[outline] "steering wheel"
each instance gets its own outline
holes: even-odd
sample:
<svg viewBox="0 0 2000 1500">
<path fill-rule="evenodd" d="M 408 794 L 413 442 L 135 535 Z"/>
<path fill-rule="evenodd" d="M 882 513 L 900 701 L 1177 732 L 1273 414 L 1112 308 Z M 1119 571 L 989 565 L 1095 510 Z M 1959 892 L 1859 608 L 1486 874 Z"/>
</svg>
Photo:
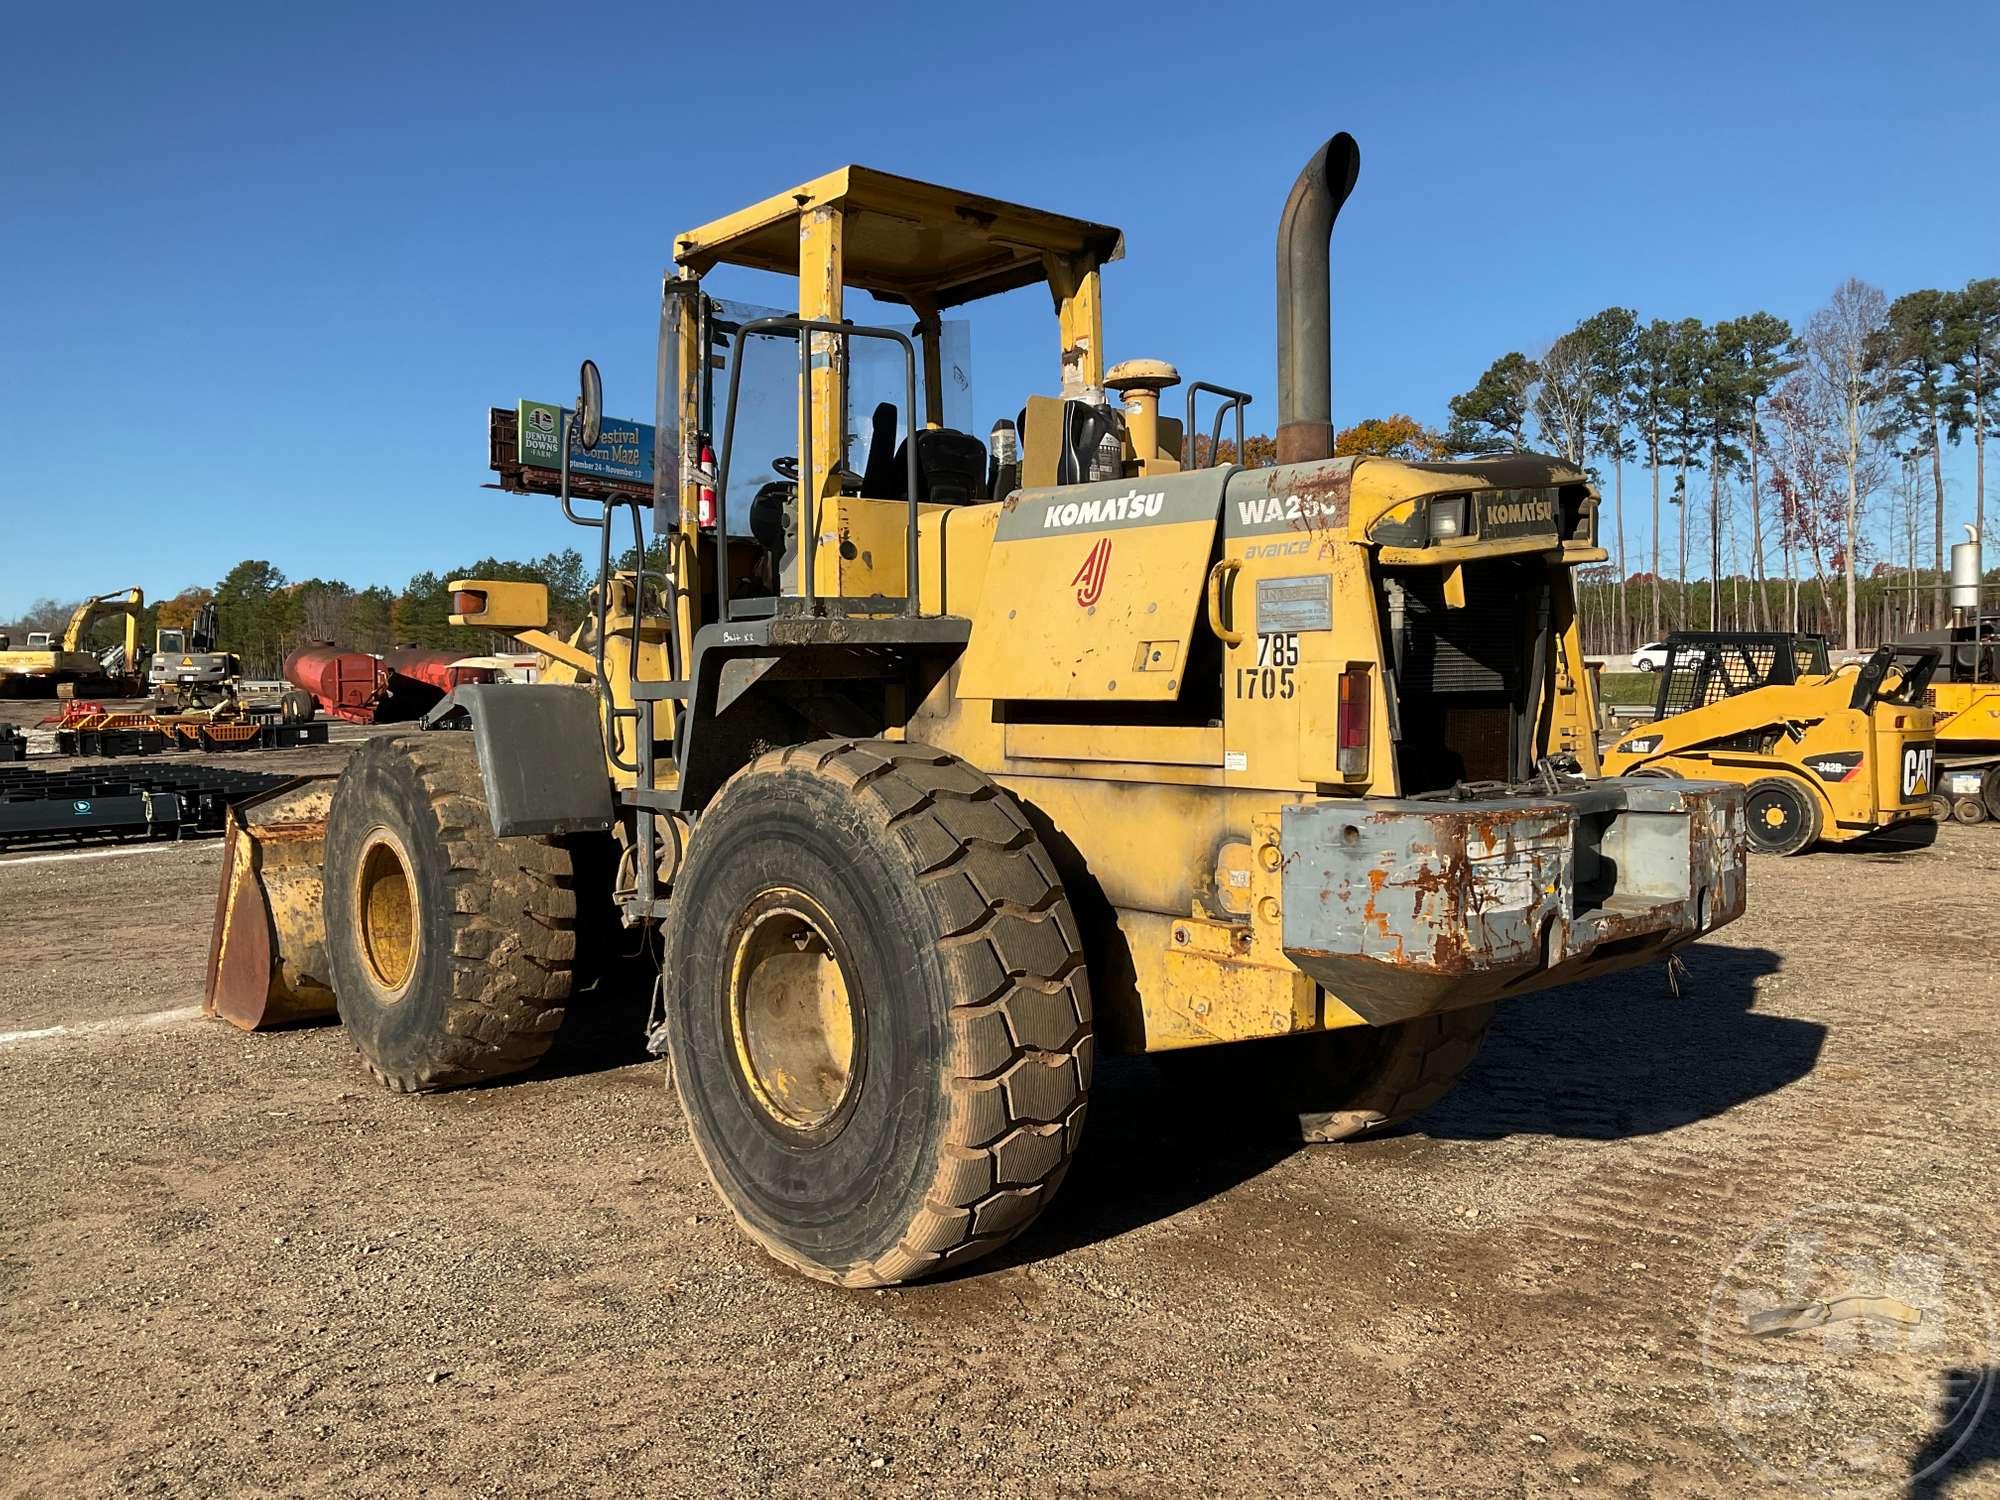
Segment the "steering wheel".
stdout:
<svg viewBox="0 0 2000 1500">
<path fill-rule="evenodd" d="M 772 459 L 770 466 L 780 477 L 793 483 L 797 483 L 799 476 L 797 459 L 792 456 L 783 456 Z"/>
</svg>

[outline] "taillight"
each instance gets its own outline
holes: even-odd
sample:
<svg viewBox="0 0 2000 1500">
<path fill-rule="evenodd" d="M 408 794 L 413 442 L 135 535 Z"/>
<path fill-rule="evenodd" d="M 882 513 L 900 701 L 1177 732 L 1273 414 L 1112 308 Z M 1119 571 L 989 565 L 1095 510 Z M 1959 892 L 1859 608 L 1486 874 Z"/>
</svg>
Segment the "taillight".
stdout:
<svg viewBox="0 0 2000 1500">
<path fill-rule="evenodd" d="M 487 595 L 481 591 L 460 590 L 453 593 L 452 613 L 459 615 L 478 615 L 485 611 L 487 604 Z"/>
<path fill-rule="evenodd" d="M 1368 773 L 1372 698 L 1369 667 L 1355 666 L 1342 671 L 1338 681 L 1337 750 L 1337 769 L 1344 776 L 1362 776 Z"/>
</svg>

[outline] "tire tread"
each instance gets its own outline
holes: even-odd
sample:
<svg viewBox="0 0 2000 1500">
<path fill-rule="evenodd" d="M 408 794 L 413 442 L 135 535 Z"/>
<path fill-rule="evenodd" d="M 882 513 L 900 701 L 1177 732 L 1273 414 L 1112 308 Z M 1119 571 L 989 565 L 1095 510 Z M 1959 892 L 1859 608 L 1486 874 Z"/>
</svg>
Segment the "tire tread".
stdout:
<svg viewBox="0 0 2000 1500">
<path fill-rule="evenodd" d="M 737 1215 L 739 1224 L 777 1258 L 811 1278 L 849 1287 L 873 1287 L 906 1280 L 989 1253 L 1026 1228 L 1061 1183 L 1080 1138 L 1092 1063 L 1091 1007 L 1082 941 L 1062 885 L 1017 799 L 968 764 L 936 749 L 894 740 L 827 740 L 769 751 L 736 774 L 746 778 L 802 764 L 855 793 L 857 804 L 900 840 L 911 861 L 916 886 L 939 919 L 937 947 L 952 995 L 948 1092 L 950 1097 L 937 1169 L 918 1210 L 892 1248 L 872 1259 L 836 1270 L 808 1261 Z"/>
<path fill-rule="evenodd" d="M 577 900 L 569 850 L 551 840 L 531 837 L 500 839 L 493 834 L 486 814 L 484 786 L 471 738 L 438 732 L 387 742 L 399 750 L 424 789 L 428 809 L 449 857 L 445 881 L 452 894 L 450 984 L 444 1029 L 430 1039 L 427 1056 L 408 1068 L 392 1070 L 362 1052 L 363 1064 L 378 1081 L 398 1093 L 419 1093 L 482 1084 L 529 1069 L 545 1055 L 564 1016 L 576 955 Z"/>
</svg>

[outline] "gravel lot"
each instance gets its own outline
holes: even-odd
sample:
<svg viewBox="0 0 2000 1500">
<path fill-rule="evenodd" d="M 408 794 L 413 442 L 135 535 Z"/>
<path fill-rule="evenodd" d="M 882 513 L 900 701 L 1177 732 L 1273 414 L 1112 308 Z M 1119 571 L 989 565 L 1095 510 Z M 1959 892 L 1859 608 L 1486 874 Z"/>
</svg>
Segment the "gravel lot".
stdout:
<svg viewBox="0 0 2000 1500">
<path fill-rule="evenodd" d="M 414 1099 L 376 1089 L 335 1026 L 248 1037 L 197 1015 L 219 845 L 0 860 L 0 1490 L 10 1494 L 1032 1493 L 1718 1494 L 1857 1482 L 1878 1493 L 2000 1494 L 2000 1415 L 1948 1427 L 1951 1405 L 1996 1377 L 1989 1293 L 2000 1293 L 1998 830 L 1946 827 L 1928 850 L 1830 853 L 1754 864 L 1750 915 L 1689 954 L 1677 996 L 1659 967 L 1512 1003 L 1463 1087 L 1409 1131 L 1352 1146 L 1303 1148 L 1242 1136 L 1138 1061 L 1102 1065 L 1084 1152 L 1053 1208 L 1025 1238 L 955 1280 L 876 1293 L 841 1293 L 782 1272 L 739 1236 L 712 1197 L 659 1064 L 640 1050 L 641 993 L 582 1002 L 548 1061 L 511 1086 Z M 1922 1317 L 1914 1328 L 1867 1316 L 1751 1340 L 1745 1316 L 1845 1294 L 1899 1298 Z"/>
</svg>

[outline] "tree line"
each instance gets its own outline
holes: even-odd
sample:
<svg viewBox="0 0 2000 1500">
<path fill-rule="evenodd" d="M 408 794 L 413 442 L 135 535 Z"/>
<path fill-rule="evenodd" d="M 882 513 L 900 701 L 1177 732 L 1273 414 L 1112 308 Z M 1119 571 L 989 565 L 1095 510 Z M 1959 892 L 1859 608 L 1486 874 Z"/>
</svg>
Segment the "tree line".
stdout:
<svg viewBox="0 0 2000 1500">
<path fill-rule="evenodd" d="M 1435 459 L 1544 448 L 1611 483 L 1598 534 L 1612 560 L 1579 578 L 1588 650 L 1623 651 L 1673 628 L 1805 629 L 1835 635 L 1851 648 L 1947 617 L 1947 493 L 1942 453 L 1969 438 L 1974 456 L 1973 524 L 1985 535 L 1985 452 L 1988 429 L 2000 420 L 2000 278 L 1974 279 L 1957 291 L 1922 289 L 1888 300 L 1879 289 L 1851 277 L 1798 329 L 1766 310 L 1723 321 L 1642 319 L 1633 308 L 1607 307 L 1554 338 L 1538 356 L 1505 352 L 1448 405 L 1449 423 L 1435 429 L 1402 412 L 1361 420 L 1336 434 L 1336 454 Z M 505 649 L 506 636 L 450 626 L 446 580 L 462 575 L 542 582 L 549 588 L 551 627 L 564 635 L 581 620 L 590 579 L 575 548 L 520 562 L 485 557 L 458 571 L 416 573 L 400 591 L 315 577 L 293 582 L 267 560 L 243 560 L 212 587 L 195 586 L 148 605 L 140 629 L 147 644 L 157 628 L 186 627 L 205 603 L 216 602 L 221 648 L 239 654 L 251 676 L 275 676 L 292 648 L 327 640 L 374 652 L 405 644 L 477 652 Z M 61 631 L 78 603 L 42 597 L 0 630 L 20 642 L 33 630 Z M 1643 548 L 1627 539 L 1626 466 L 1645 472 L 1651 521 Z M 1246 436 L 1241 462 L 1275 463 L 1272 437 Z M 1700 535 L 1708 553 L 1690 577 L 1690 550 Z M 93 644 L 108 645 L 123 625 L 105 621 Z M 1222 443 L 1216 457 L 1237 462 L 1234 443 Z M 1674 518 L 1673 546 L 1664 549 L 1666 514 Z M 1197 462 L 1207 462 L 1207 440 L 1196 437 Z"/>
<path fill-rule="evenodd" d="M 1470 389 L 1451 399 L 1442 446 L 1458 455 L 1543 447 L 1611 482 L 1599 533 L 1614 562 L 1584 579 L 1597 649 L 1629 649 L 1636 636 L 1720 622 L 1737 629 L 1825 629 L 1851 648 L 1896 631 L 1941 623 L 1947 617 L 1947 497 L 1943 451 L 1970 438 L 1976 468 L 1971 518 L 1984 535 L 1985 437 L 2000 413 L 2000 278 L 1974 279 L 1957 291 L 1923 289 L 1888 300 L 1879 289 L 1851 277 L 1798 329 L 1766 310 L 1709 324 L 1693 318 L 1642 321 L 1632 308 L 1606 308 L 1553 339 L 1537 359 L 1514 350 L 1495 360 Z M 1651 521 L 1645 556 L 1627 546 L 1624 481 L 1628 463 L 1648 475 Z M 1721 590 L 1690 581 L 1690 545 L 1706 545 L 1696 577 L 1723 580 Z M 1673 518 L 1673 543 L 1665 551 L 1664 505 Z"/>
<path fill-rule="evenodd" d="M 331 642 L 374 653 L 400 646 L 421 646 L 478 654 L 515 650 L 511 637 L 499 632 L 451 626 L 448 580 L 465 577 L 541 582 L 549 588 L 550 628 L 566 636 L 583 618 L 586 594 L 595 576 L 574 548 L 523 561 L 483 558 L 455 570 L 418 572 L 399 591 L 378 585 L 357 588 L 341 580 L 291 580 L 269 561 L 249 559 L 236 564 L 213 586 L 190 586 L 167 598 L 149 601 L 140 623 L 140 641 L 149 648 L 158 629 L 188 628 L 205 603 L 216 604 L 219 649 L 237 654 L 250 677 L 276 678 L 287 655 L 301 644 Z M 80 602 L 41 598 L 1 630 L 21 644 L 30 630 L 62 630 Z M 122 639 L 122 618 L 94 626 L 91 644 L 101 647 Z"/>
</svg>

